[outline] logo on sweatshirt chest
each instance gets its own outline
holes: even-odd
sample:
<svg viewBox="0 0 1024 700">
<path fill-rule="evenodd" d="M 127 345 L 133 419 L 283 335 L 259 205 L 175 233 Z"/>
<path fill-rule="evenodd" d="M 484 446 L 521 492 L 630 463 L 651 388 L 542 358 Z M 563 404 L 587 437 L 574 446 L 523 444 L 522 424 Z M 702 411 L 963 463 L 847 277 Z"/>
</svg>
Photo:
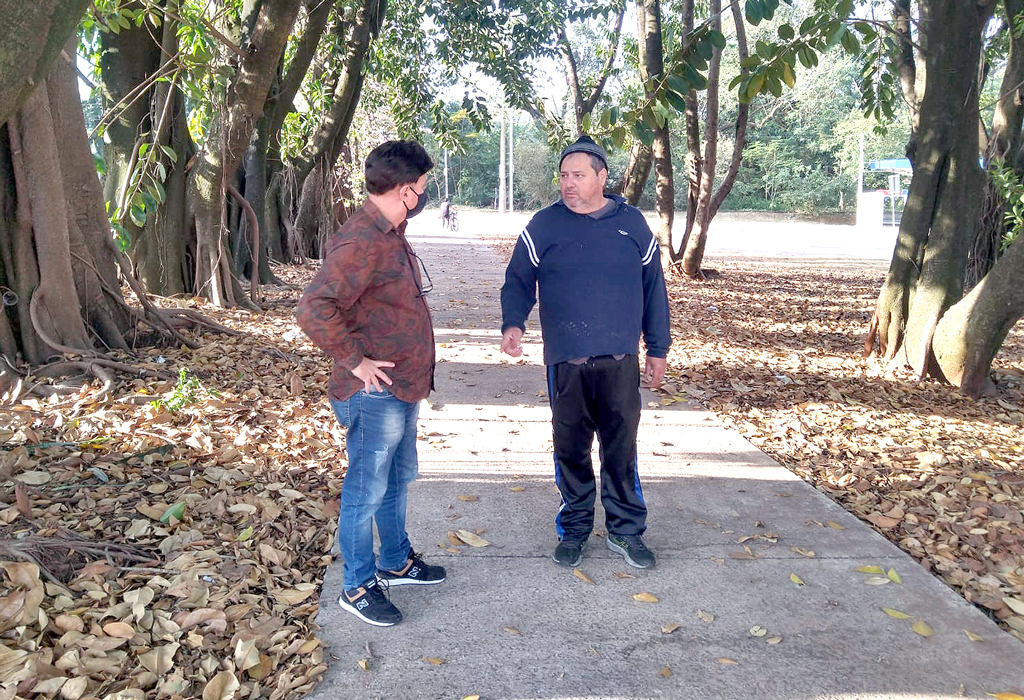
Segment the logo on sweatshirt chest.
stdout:
<svg viewBox="0 0 1024 700">
<path fill-rule="evenodd" d="M 621 229 L 620 230 L 619 228 L 618 233 L 623 236 L 628 236 L 629 234 L 628 232 Z"/>
</svg>

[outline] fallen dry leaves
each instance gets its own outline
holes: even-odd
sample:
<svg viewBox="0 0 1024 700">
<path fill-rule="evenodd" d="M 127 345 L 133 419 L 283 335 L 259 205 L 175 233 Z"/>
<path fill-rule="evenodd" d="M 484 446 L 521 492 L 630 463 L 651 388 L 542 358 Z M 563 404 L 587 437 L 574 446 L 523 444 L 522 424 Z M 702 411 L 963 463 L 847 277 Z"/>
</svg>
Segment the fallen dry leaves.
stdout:
<svg viewBox="0 0 1024 700">
<path fill-rule="evenodd" d="M 885 269 L 885 263 L 808 260 L 760 260 L 732 258 L 707 262 L 723 275 L 699 283 L 669 276 L 674 331 L 666 396 L 700 402 L 775 459 L 824 492 L 910 554 L 1018 637 L 1024 639 L 1024 510 L 1024 332 L 1019 327 L 1011 332 L 993 367 L 1000 395 L 975 402 L 934 381 L 915 382 L 905 371 L 889 369 L 878 359 L 859 356 L 864 337 Z M 879 569 L 880 582 L 900 582 L 899 576 Z M 752 555 L 741 551 L 728 555 L 737 559 Z"/>
<path fill-rule="evenodd" d="M 140 351 L 143 367 L 186 373 L 186 382 L 121 378 L 112 392 L 97 398 L 95 384 L 64 401 L 25 400 L 0 413 L 0 685 L 25 698 L 33 693 L 73 700 L 84 697 L 298 698 L 310 692 L 326 668 L 323 649 L 314 634 L 319 588 L 331 554 L 344 461 L 339 454 L 344 440 L 323 396 L 329 367 L 297 331 L 291 316 L 296 290 L 266 288 L 271 298 L 267 314 L 216 310 L 191 299 L 165 299 L 162 304 L 193 306 L 223 324 L 246 332 L 239 337 L 206 334 L 199 350 L 164 348 Z"/>
</svg>

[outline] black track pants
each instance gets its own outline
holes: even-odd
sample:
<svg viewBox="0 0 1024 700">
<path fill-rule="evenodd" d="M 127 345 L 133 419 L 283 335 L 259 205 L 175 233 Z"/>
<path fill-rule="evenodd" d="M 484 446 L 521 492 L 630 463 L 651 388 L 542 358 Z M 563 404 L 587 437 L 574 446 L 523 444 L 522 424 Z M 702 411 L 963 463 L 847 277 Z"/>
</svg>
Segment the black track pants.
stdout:
<svg viewBox="0 0 1024 700">
<path fill-rule="evenodd" d="M 599 438 L 601 466 L 601 496 L 606 515 L 606 528 L 611 534 L 640 535 L 646 530 L 646 510 L 637 469 L 636 439 L 641 407 L 638 356 L 629 355 L 618 361 L 611 356 L 594 357 L 581 364 L 562 363 L 548 367 L 549 394 L 553 417 L 553 436 L 556 485 L 561 493 L 562 505 L 556 517 L 556 530 L 560 540 L 580 540 L 590 535 L 594 524 L 595 478 L 591 457 L 591 449 L 595 432 Z"/>
</svg>

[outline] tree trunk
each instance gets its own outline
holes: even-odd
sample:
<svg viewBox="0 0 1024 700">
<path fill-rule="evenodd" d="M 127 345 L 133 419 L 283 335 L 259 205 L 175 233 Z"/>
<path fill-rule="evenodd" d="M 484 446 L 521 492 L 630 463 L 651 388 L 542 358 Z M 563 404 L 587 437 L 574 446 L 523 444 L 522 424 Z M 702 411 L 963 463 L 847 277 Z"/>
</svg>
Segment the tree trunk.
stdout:
<svg viewBox="0 0 1024 700">
<path fill-rule="evenodd" d="M 140 92 L 136 89 L 153 76 L 161 64 L 161 47 L 154 39 L 154 28 L 147 19 L 141 28 L 134 24 L 118 33 L 100 32 L 100 86 L 105 110 L 116 110 L 116 115 L 103 130 L 104 188 L 104 199 L 116 208 L 123 200 L 123 191 L 129 187 L 129 179 L 137 164 L 139 147 L 153 127 L 151 116 L 154 89 L 152 85 Z M 123 223 L 131 242 L 135 245 L 143 230 L 126 218 Z M 166 39 L 168 25 L 175 25 L 170 19 L 164 21 L 163 34 Z M 127 6 L 133 10 L 140 9 L 137 2 Z"/>
<path fill-rule="evenodd" d="M 67 41 L 74 33 L 79 20 L 90 4 L 91 0 L 0 0 L 0 111 L 0 124 L 6 123 L 50 73 L 51 67 Z"/>
<path fill-rule="evenodd" d="M 686 161 L 687 193 L 686 222 L 679 249 L 685 252 L 695 221 L 701 181 L 703 174 L 703 160 L 700 150 L 700 130 L 698 102 L 696 90 L 691 88 L 685 97 L 685 106 L 684 120 L 686 129 L 687 149 Z M 694 30 L 694 0 L 683 0 L 683 33 L 688 36 Z"/>
<path fill-rule="evenodd" d="M 583 101 L 576 60 L 564 26 L 559 33 L 559 49 L 562 54 L 569 92 L 572 99 L 575 133 L 576 137 L 583 133 L 582 119 L 583 115 Z"/>
<path fill-rule="evenodd" d="M 703 258 L 707 237 L 707 229 L 713 215 L 711 208 L 715 173 L 717 164 L 720 68 L 722 50 L 715 46 L 713 55 L 709 65 L 704 134 L 705 144 L 696 208 L 693 220 L 693 232 L 685 236 L 685 245 L 682 255 L 682 268 L 685 275 L 692 277 L 700 277 Z M 721 0 L 711 0 L 710 8 L 712 29 L 721 33 Z"/>
<path fill-rule="evenodd" d="M 631 145 L 626 166 L 618 186 L 618 193 L 632 206 L 637 206 L 639 202 L 647 183 L 652 165 L 652 152 L 638 140 Z"/>
<path fill-rule="evenodd" d="M 921 96 L 918 89 L 918 60 L 914 55 L 913 30 L 911 0 L 893 0 L 893 30 L 897 44 L 897 54 L 896 67 L 905 103 L 910 111 L 911 123 L 911 131 L 906 148 L 906 155 L 913 165 L 916 161 L 920 113 Z"/>
<path fill-rule="evenodd" d="M 46 82 L 55 143 L 59 144 L 61 185 L 67 204 L 69 245 L 74 281 L 88 324 L 107 347 L 127 349 L 124 335 L 130 324 L 119 289 L 120 285 L 110 248 L 110 224 L 105 215 L 101 184 L 96 176 L 95 165 L 89 145 L 78 85 L 77 72 L 69 61 L 58 61 Z M 73 37 L 66 44 L 65 55 L 73 55 L 77 48 L 77 38 Z"/>
<path fill-rule="evenodd" d="M 961 389 L 968 396 L 975 397 L 992 393 L 995 388 L 989 376 L 992 362 L 1010 330 L 1024 314 L 1024 285 L 1020 284 L 1024 276 L 1024 246 L 1018 241 L 1012 245 L 980 283 L 974 287 L 968 295 L 949 309 L 942 317 L 936 329 L 933 346 L 936 361 L 944 378 Z"/>
<path fill-rule="evenodd" d="M 75 284 L 71 263 L 68 207 L 63 188 L 61 165 L 45 82 L 26 101 L 16 120 L 20 134 L 26 196 L 35 246 L 40 281 L 31 298 L 29 318 L 45 344 L 58 351 L 60 345 L 78 349 L 86 349 L 91 347 L 82 317 L 80 299 Z M 12 142 L 12 151 L 17 150 Z"/>
<path fill-rule="evenodd" d="M 267 209 L 268 181 L 269 118 L 264 116 L 256 126 L 244 159 L 244 198 L 251 206 L 257 227 L 255 233 L 261 243 L 258 259 L 258 284 L 273 283 L 275 279 L 269 267 L 269 256 L 270 250 L 267 239 Z M 243 237 L 244 264 L 239 272 L 251 278 L 252 242 L 254 232 L 249 230 L 249 217 L 243 217 L 245 233 Z"/>
<path fill-rule="evenodd" d="M 305 28 L 301 36 L 295 43 L 295 50 L 277 86 L 277 92 L 272 102 L 268 103 L 269 124 L 266 128 L 268 145 L 266 153 L 265 177 L 269 187 L 265 193 L 262 222 L 264 227 L 261 231 L 268 255 L 262 257 L 268 262 L 261 265 L 261 282 L 271 282 L 274 275 L 265 276 L 269 271 L 269 259 L 285 262 L 286 258 L 281 217 L 292 216 L 290 212 L 282 211 L 279 205 L 280 191 L 285 170 L 281 158 L 280 134 L 287 115 L 294 110 L 294 100 L 311 65 L 325 32 L 332 9 L 342 6 L 340 2 L 326 2 L 322 0 L 307 0 L 306 5 L 307 14 Z"/>
<path fill-rule="evenodd" d="M 671 238 L 674 213 L 674 189 L 668 121 L 656 118 L 653 143 L 651 149 L 656 178 L 656 205 L 659 221 L 656 233 L 661 251 L 663 267 L 667 268 L 673 248 Z M 664 75 L 664 62 L 661 27 L 660 0 L 645 0 L 637 5 L 640 73 L 649 100 L 652 96 L 649 87 L 653 78 Z"/>
<path fill-rule="evenodd" d="M 227 186 L 243 157 L 255 125 L 262 115 L 270 86 L 276 74 L 278 63 L 299 8 L 300 0 L 266 0 L 260 6 L 245 57 L 240 59 L 236 76 L 219 109 L 215 107 L 206 145 L 199 155 L 189 183 L 189 196 L 195 207 L 197 245 L 196 262 L 198 291 L 219 306 L 231 306 L 241 302 L 235 278 L 231 275 L 225 243 L 223 219 Z"/>
<path fill-rule="evenodd" d="M 0 347 L 11 364 L 21 359 L 37 365 L 55 353 L 93 353 L 90 331 L 109 347 L 127 348 L 123 335 L 129 323 L 108 246 L 110 228 L 103 211 L 102 197 L 86 135 L 76 74 L 70 60 L 59 62 L 49 76 L 25 102 L 23 107 L 1 132 L 4 138 L 0 148 L 0 210 L 5 214 L 0 229 L 0 278 L 13 294 L 0 316 Z M 75 44 L 72 38 L 66 50 L 73 51 Z"/>
<path fill-rule="evenodd" d="M 308 71 L 326 29 L 328 19 L 333 6 L 341 4 L 317 0 L 307 0 L 306 4 L 308 13 L 305 30 L 302 35 L 296 42 L 295 50 L 279 85 L 278 95 L 273 107 L 269 131 L 271 142 L 278 144 L 281 129 L 286 117 L 294 108 L 294 99 L 300 89 L 303 79 Z"/>
<path fill-rule="evenodd" d="M 927 21 L 922 27 L 929 49 L 925 58 L 926 84 L 921 106 L 917 163 L 889 272 L 879 295 L 866 349 L 870 351 L 876 330 L 881 353 L 889 359 L 901 352 L 920 377 L 927 373 L 941 376 L 932 356 L 932 340 L 940 318 L 962 295 L 966 250 L 976 225 L 983 181 L 978 162 L 978 124 L 979 115 L 978 72 L 961 67 L 978 65 L 982 43 L 982 31 L 992 11 L 992 2 L 961 3 L 954 0 L 931 0 L 924 9 Z"/>
<path fill-rule="evenodd" d="M 188 131 L 184 101 L 175 76 L 169 81 L 154 82 L 139 93 L 138 88 L 157 73 L 170 74 L 163 62 L 178 52 L 178 23 L 167 15 L 159 27 L 162 32 L 159 45 L 154 39 L 156 28 L 147 24 L 117 33 L 104 33 L 101 38 L 102 88 L 107 109 L 120 105 L 123 110 L 105 131 L 103 154 L 105 163 L 104 196 L 112 211 L 123 204 L 127 207 L 127 191 L 133 173 L 147 165 L 138 158 L 144 142 L 165 167 L 167 176 L 163 183 L 166 201 L 148 213 L 145 226 L 139 228 L 125 215 L 121 220 L 130 242 L 128 253 L 140 282 L 146 291 L 163 296 L 194 290 L 193 268 L 185 264 L 186 251 L 191 239 L 191 220 L 184 197 L 185 167 L 194 149 Z M 173 15 L 179 14 L 178 0 L 168 0 L 162 5 Z M 174 150 L 176 160 L 169 159 L 159 146 Z"/>
<path fill-rule="evenodd" d="M 1022 118 L 1024 118 L 1024 48 L 1012 22 L 1007 30 L 1009 37 L 1009 48 L 1004 75 L 999 91 L 1000 98 L 995 106 L 991 130 L 984 156 L 987 170 L 1004 167 L 1014 168 L 1019 178 L 1022 172 L 1016 161 L 1016 154 L 1020 151 Z M 969 252 L 965 280 L 965 289 L 972 289 L 991 269 L 999 255 L 1006 228 L 1005 218 L 1006 202 L 997 189 L 990 174 L 986 181 L 979 225 Z M 1007 17 L 1016 18 L 1024 8 L 1024 0 L 1003 0 Z"/>
<path fill-rule="evenodd" d="M 681 253 L 672 259 L 682 259 L 684 272 L 692 277 L 700 277 L 709 226 L 734 185 L 742 160 L 743 151 L 745 147 L 750 105 L 742 102 L 738 105 L 732 153 L 725 177 L 712 196 L 717 160 L 718 96 L 720 77 L 721 50 L 715 49 L 709 71 L 706 136 L 706 148 L 714 151 L 701 157 L 696 93 L 692 89 L 686 97 L 688 203 L 686 224 L 680 245 Z M 738 3 L 733 3 L 731 7 L 737 39 L 740 64 L 749 57 L 742 9 Z M 684 26 L 693 27 L 693 0 L 687 0 L 684 7 Z M 741 75 L 747 75 L 747 68 L 741 68 Z M 720 31 L 720 20 L 715 20 L 719 25 L 715 28 Z"/>
<path fill-rule="evenodd" d="M 300 186 L 299 209 L 296 219 L 296 225 L 308 252 L 312 252 L 314 242 L 332 232 L 322 230 L 325 224 L 334 229 L 330 193 L 321 189 L 314 192 L 313 188 L 322 187 L 322 181 L 334 181 L 328 174 L 333 169 L 347 136 L 358 102 L 364 80 L 363 61 L 371 41 L 378 33 L 386 11 L 386 0 L 361 0 L 348 38 L 346 52 L 340 77 L 335 87 L 332 107 L 314 137 L 302 160 L 296 167 L 296 176 Z M 310 179 L 310 174 L 316 169 L 320 177 Z"/>
<path fill-rule="evenodd" d="M 190 251 L 194 252 L 195 241 L 192 229 L 193 214 L 186 198 L 187 178 L 186 167 L 195 150 L 188 128 L 183 95 L 176 86 L 160 82 L 155 91 L 154 111 L 162 108 L 169 98 L 170 122 L 160 140 L 161 144 L 172 149 L 176 155 L 176 161 L 161 157 L 168 171 L 164 184 L 166 199 L 156 215 L 148 218 L 147 224 L 130 252 L 140 281 L 148 292 L 165 296 L 195 291 L 195 266 L 189 260 Z"/>
<path fill-rule="evenodd" d="M 749 103 L 739 103 L 734 135 L 734 144 L 729 166 L 721 184 L 710 201 L 709 221 L 715 217 L 725 199 L 731 191 L 737 177 L 742 161 L 743 151 L 745 147 L 750 105 Z M 737 38 L 739 59 L 741 63 L 748 58 L 748 48 L 742 11 L 738 3 L 732 3 L 732 11 Z M 747 69 L 741 67 L 741 75 L 747 75 Z"/>
<path fill-rule="evenodd" d="M 578 66 L 565 27 L 561 28 L 559 36 L 559 46 L 565 65 L 567 82 L 572 95 L 577 138 L 583 131 L 582 121 L 584 117 L 592 112 L 598 101 L 614 65 L 625 11 L 625 2 L 613 17 L 610 34 L 611 38 L 607 57 L 595 80 L 589 95 L 584 98 L 578 72 Z"/>
</svg>

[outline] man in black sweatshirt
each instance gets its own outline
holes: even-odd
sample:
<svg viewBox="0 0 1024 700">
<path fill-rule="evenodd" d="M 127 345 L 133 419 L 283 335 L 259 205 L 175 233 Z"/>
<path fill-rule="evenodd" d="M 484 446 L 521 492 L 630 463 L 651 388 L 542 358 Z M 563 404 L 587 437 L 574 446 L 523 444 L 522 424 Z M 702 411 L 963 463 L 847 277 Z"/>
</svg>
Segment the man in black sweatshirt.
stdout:
<svg viewBox="0 0 1024 700">
<path fill-rule="evenodd" d="M 561 200 L 537 213 L 520 236 L 510 260 L 501 294 L 503 320 L 501 350 L 514 357 L 520 356 L 526 319 L 538 299 L 553 425 L 555 480 L 563 501 L 554 522 L 559 539 L 553 559 L 564 566 L 578 566 L 593 527 L 596 487 L 590 449 L 596 432 L 601 448 L 601 498 L 606 514 L 607 546 L 636 568 L 652 568 L 656 558 L 643 541 L 647 512 L 638 475 L 636 441 L 641 409 L 639 355 L 639 338 L 642 333 L 646 347 L 644 378 L 654 388 L 662 383 L 670 341 L 669 310 L 658 244 L 641 213 L 620 197 L 603 195 L 608 173 L 606 152 L 585 134 L 562 152 L 559 166 Z"/>
</svg>

